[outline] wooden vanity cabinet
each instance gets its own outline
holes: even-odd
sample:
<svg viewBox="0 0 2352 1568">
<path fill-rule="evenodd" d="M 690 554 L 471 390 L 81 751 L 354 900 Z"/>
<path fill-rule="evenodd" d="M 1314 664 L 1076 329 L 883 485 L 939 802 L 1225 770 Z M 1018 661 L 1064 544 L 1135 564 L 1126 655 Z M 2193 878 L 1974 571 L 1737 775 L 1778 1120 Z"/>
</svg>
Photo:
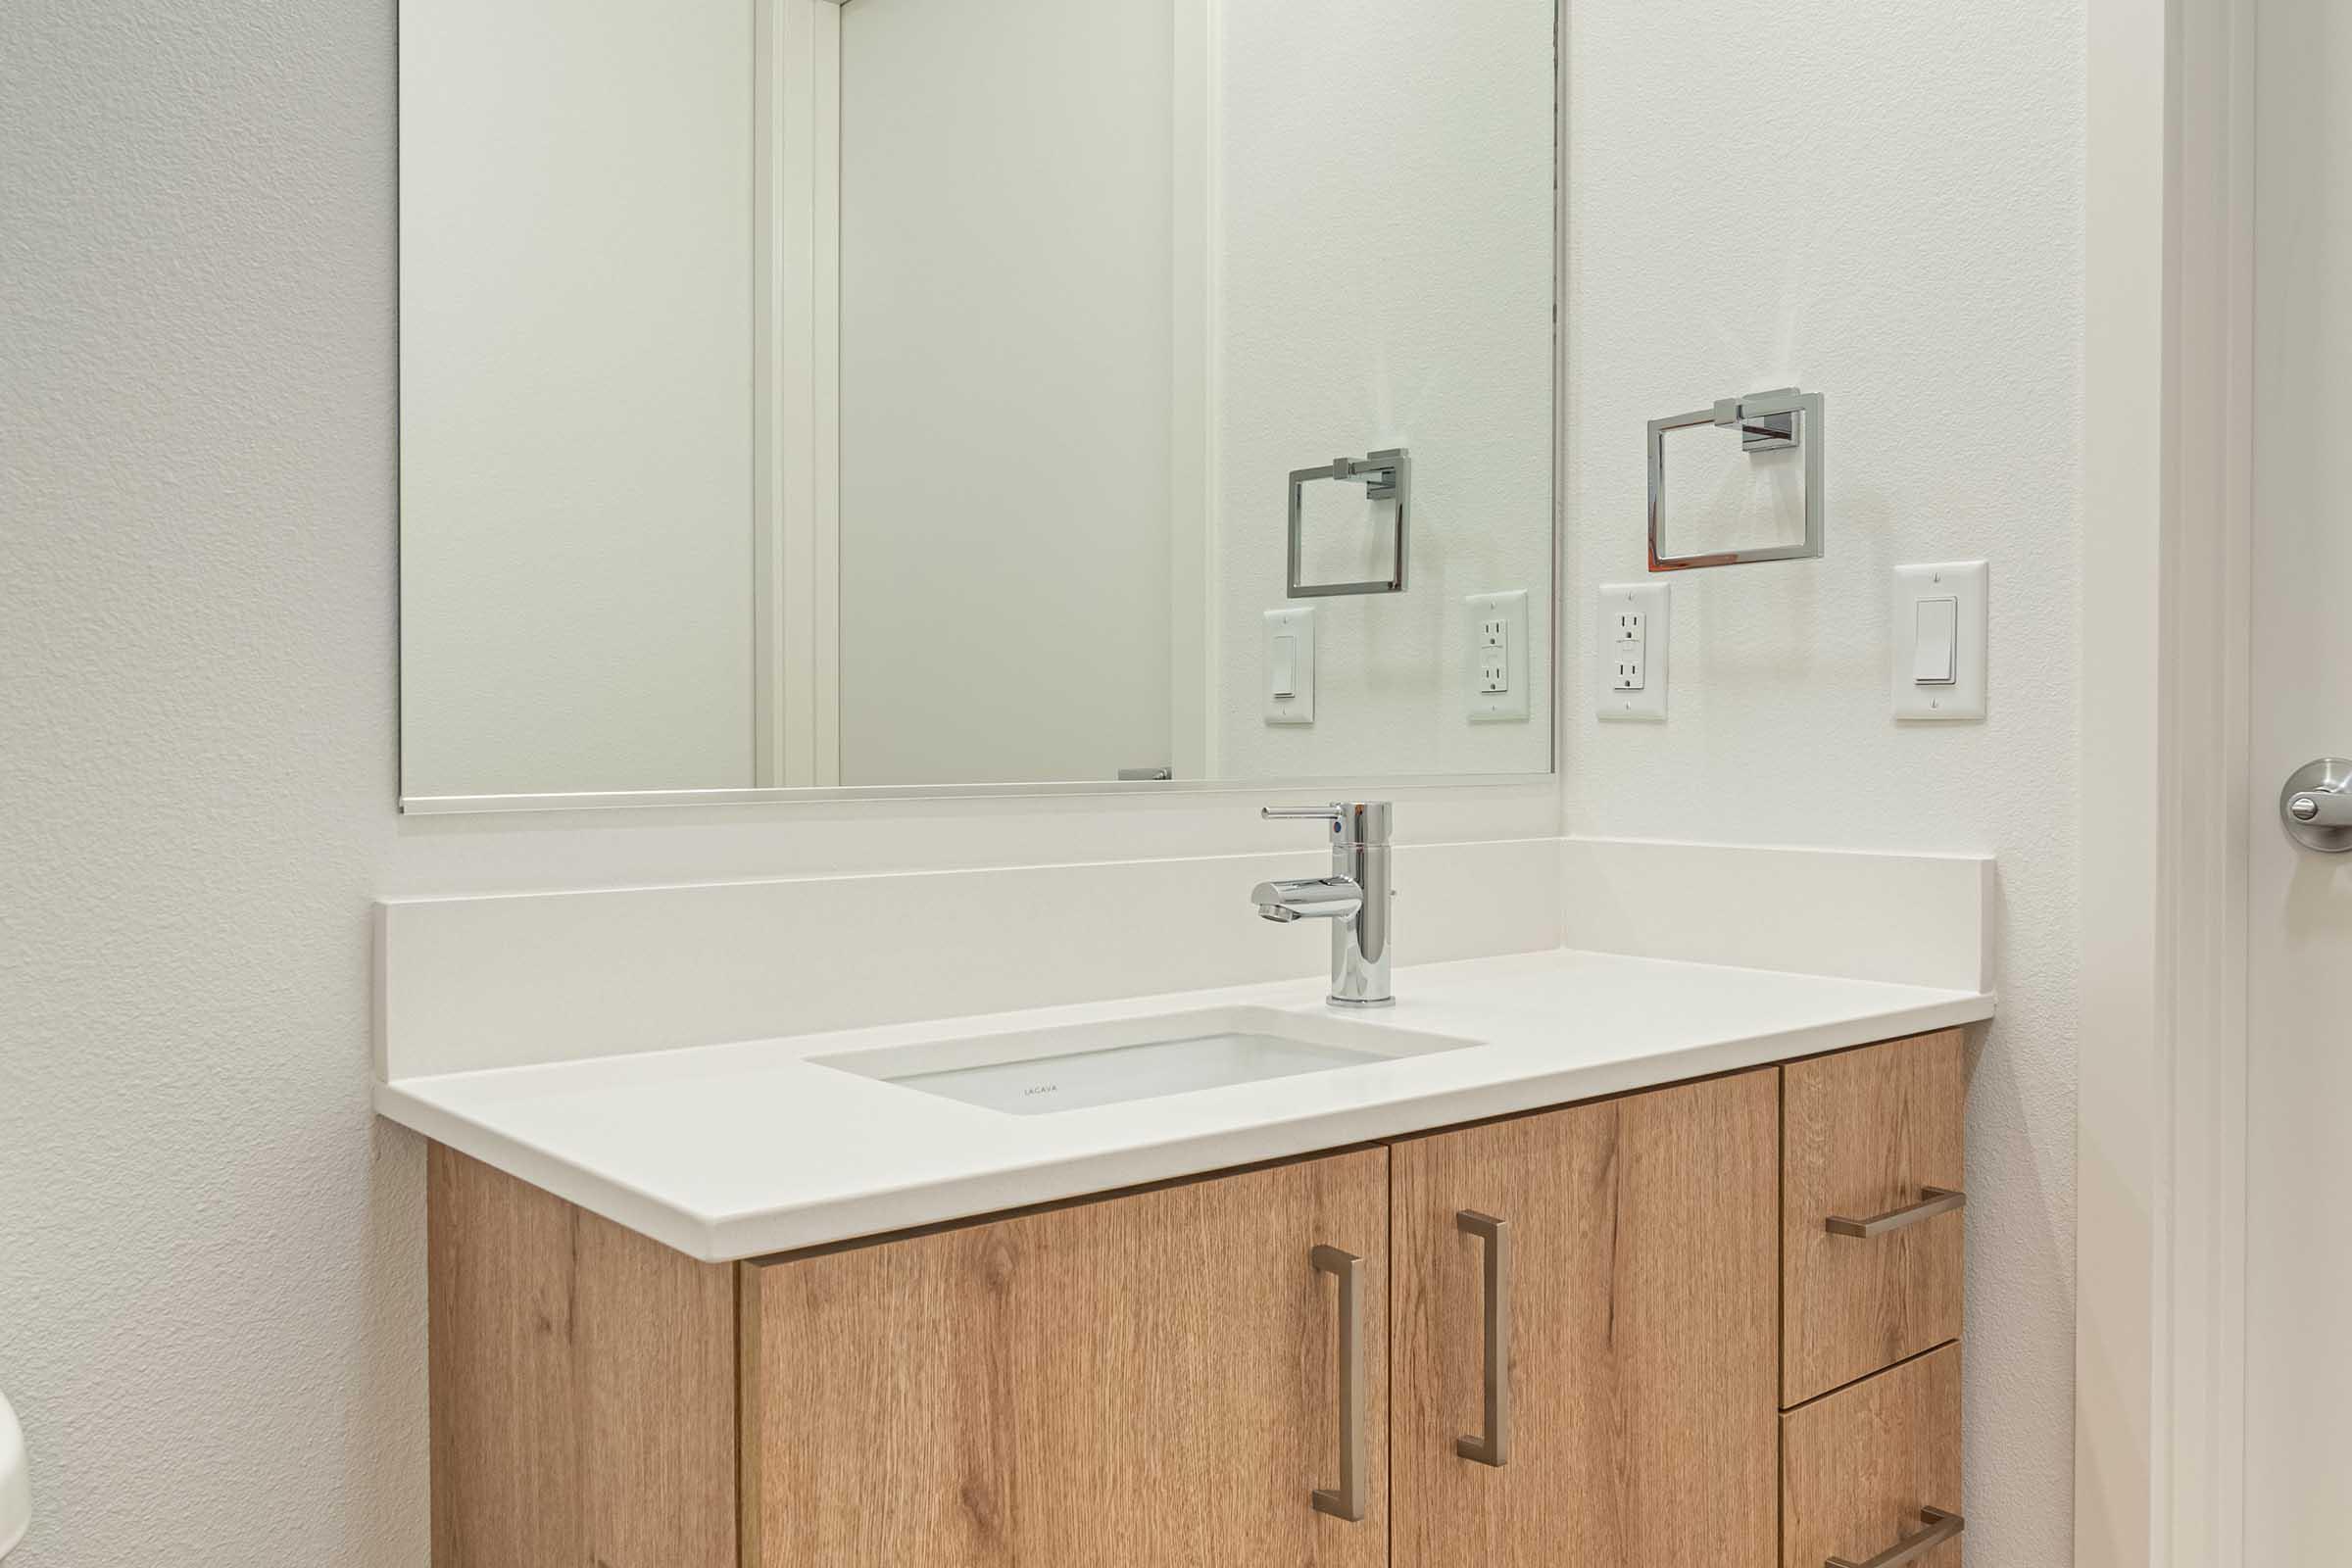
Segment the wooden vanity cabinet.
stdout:
<svg viewBox="0 0 2352 1568">
<path fill-rule="evenodd" d="M 1014 1564 L 1159 1568 L 1283 1563 L 1377 1568 L 1388 1563 L 1388 1154 L 1372 1149 L 741 1269 L 743 1561 L 747 1568 L 978 1568 Z M 1352 1309 L 1358 1331 L 1343 1348 L 1340 1322 Z M 1343 1444 L 1361 1472 L 1343 1481 Z M 1309 1500 L 1347 1488 L 1328 1512 Z"/>
<path fill-rule="evenodd" d="M 1778 1508 L 1776 1370 L 1778 1073 L 1764 1070 L 1404 1141 L 1394 1147 L 1393 1558 L 1398 1568 L 1547 1568 L 1566 1563 L 1608 1563 L 1614 1568 L 1773 1568 Z M 1500 1337 L 1508 1403 L 1487 1431 L 1491 1305 L 1495 1288 L 1506 1293 Z M 1501 1221 L 1502 1268 L 1490 1273 L 1491 1219 Z"/>
<path fill-rule="evenodd" d="M 769 1259 L 702 1264 L 438 1145 L 428 1158 L 433 1564 L 438 1568 L 1158 1568 L 1313 1564 L 1314 1568 L 1817 1567 L 1915 1544 L 1922 1568 L 1959 1568 L 1959 1229 L 1960 1125 L 1961 1037 L 1949 1032 L 1259 1167 Z M 1850 1238 L 1832 1227 L 1847 1218 L 1890 1224 Z"/>
</svg>

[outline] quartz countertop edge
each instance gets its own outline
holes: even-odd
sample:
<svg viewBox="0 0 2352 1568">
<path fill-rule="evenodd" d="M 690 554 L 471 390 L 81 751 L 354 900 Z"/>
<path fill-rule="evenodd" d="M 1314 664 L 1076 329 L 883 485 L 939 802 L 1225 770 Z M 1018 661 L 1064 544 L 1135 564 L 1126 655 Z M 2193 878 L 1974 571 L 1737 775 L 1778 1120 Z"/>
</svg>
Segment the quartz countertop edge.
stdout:
<svg viewBox="0 0 2352 1568">
<path fill-rule="evenodd" d="M 1652 1088 L 1985 1019 L 1996 1007 L 1993 995 L 1805 974 L 1559 950 L 1398 968 L 1396 1005 L 1371 1021 L 1474 1042 L 1459 1050 L 1040 1115 L 1016 1115 L 917 1092 L 809 1059 L 856 1051 L 1247 1005 L 1324 1013 L 1319 978 L 397 1080 L 374 1085 L 382 1116 L 702 1261 L 725 1262 L 815 1248 Z"/>
</svg>

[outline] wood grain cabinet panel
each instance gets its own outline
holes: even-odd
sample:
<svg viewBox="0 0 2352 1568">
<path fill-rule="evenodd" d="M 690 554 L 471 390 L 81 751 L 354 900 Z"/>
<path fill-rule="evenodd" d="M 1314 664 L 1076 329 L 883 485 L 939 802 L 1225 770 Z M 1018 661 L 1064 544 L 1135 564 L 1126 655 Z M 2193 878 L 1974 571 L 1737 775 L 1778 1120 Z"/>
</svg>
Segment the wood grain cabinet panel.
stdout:
<svg viewBox="0 0 2352 1568">
<path fill-rule="evenodd" d="M 736 1372 L 732 1267 L 698 1262 L 435 1143 L 427 1156 L 431 1544 L 433 1568 L 735 1568 Z"/>
<path fill-rule="evenodd" d="M 1954 1210 L 1868 1237 L 1836 1234 L 1830 1218 L 1868 1220 L 1929 1201 L 1930 1190 L 1964 1192 L 1965 1083 L 1962 1033 L 1954 1030 L 1791 1063 L 1784 1069 L 1785 1160 L 1783 1404 L 1789 1407 L 1959 1337 L 1962 1329 L 1964 1211 Z"/>
<path fill-rule="evenodd" d="M 1957 1515 L 1961 1507 L 1961 1347 L 1952 1344 L 1792 1411 L 1784 1416 L 1783 1568 L 1821 1568 L 1834 1557 L 1858 1565 L 1939 1528 L 1948 1532 L 1965 1521 L 1931 1524 L 1929 1511 Z M 1910 1559 L 1904 1568 L 1962 1568 L 1964 1537 L 1955 1536 Z"/>
<path fill-rule="evenodd" d="M 1395 1229 L 1393 1513 L 1396 1568 L 1539 1568 L 1604 1563 L 1613 1568 L 1767 1568 L 1777 1559 L 1777 1375 L 1778 1071 L 1770 1069 L 1401 1142 L 1393 1149 Z M 1465 1208 L 1503 1220 L 1508 1234 L 1508 1462 L 1496 1469 L 1457 1453 L 1457 1436 L 1484 1436 L 1485 1243 L 1456 1219 Z"/>
<path fill-rule="evenodd" d="M 1381 1568 L 1388 1562 L 1386 1319 L 1389 1154 L 1375 1149 L 741 1269 L 743 1562 L 753 1568 L 1257 1568 L 1266 1564 Z M 1317 1245 L 1360 1255 L 1368 1512 L 1353 1524 L 1314 1510 L 1310 1493 L 1339 1486 L 1338 1285 L 1309 1262 Z"/>
</svg>

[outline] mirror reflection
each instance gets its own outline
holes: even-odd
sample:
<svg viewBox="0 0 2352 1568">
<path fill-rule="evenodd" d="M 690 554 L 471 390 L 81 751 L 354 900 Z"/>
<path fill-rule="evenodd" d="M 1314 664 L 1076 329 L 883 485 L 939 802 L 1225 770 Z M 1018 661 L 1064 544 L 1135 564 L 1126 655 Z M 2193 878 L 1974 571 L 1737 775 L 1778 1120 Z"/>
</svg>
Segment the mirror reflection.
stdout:
<svg viewBox="0 0 2352 1568">
<path fill-rule="evenodd" d="M 714 790 L 1336 779 L 1544 773 L 1552 765 L 1554 100 L 1552 6 L 1295 0 L 403 0 L 401 21 L 402 791 L 414 808 L 513 797 Z"/>
</svg>

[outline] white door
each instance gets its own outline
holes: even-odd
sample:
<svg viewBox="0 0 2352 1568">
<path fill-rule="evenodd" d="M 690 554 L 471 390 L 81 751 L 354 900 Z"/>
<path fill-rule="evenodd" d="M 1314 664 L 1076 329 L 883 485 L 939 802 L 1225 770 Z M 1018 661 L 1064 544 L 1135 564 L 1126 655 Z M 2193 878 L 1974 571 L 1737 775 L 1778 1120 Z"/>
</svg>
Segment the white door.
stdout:
<svg viewBox="0 0 2352 1568">
<path fill-rule="evenodd" d="M 2352 1562 L 2344 1504 L 2352 1483 L 2352 1233 L 2340 1198 L 2352 1167 L 2352 857 L 2299 849 L 2281 825 L 2279 790 L 2296 768 L 2325 756 L 2352 757 L 2352 5 L 2343 0 L 2261 0 L 2258 19 L 2254 528 L 2250 847 L 2245 1563 L 2311 1565 Z"/>
</svg>

